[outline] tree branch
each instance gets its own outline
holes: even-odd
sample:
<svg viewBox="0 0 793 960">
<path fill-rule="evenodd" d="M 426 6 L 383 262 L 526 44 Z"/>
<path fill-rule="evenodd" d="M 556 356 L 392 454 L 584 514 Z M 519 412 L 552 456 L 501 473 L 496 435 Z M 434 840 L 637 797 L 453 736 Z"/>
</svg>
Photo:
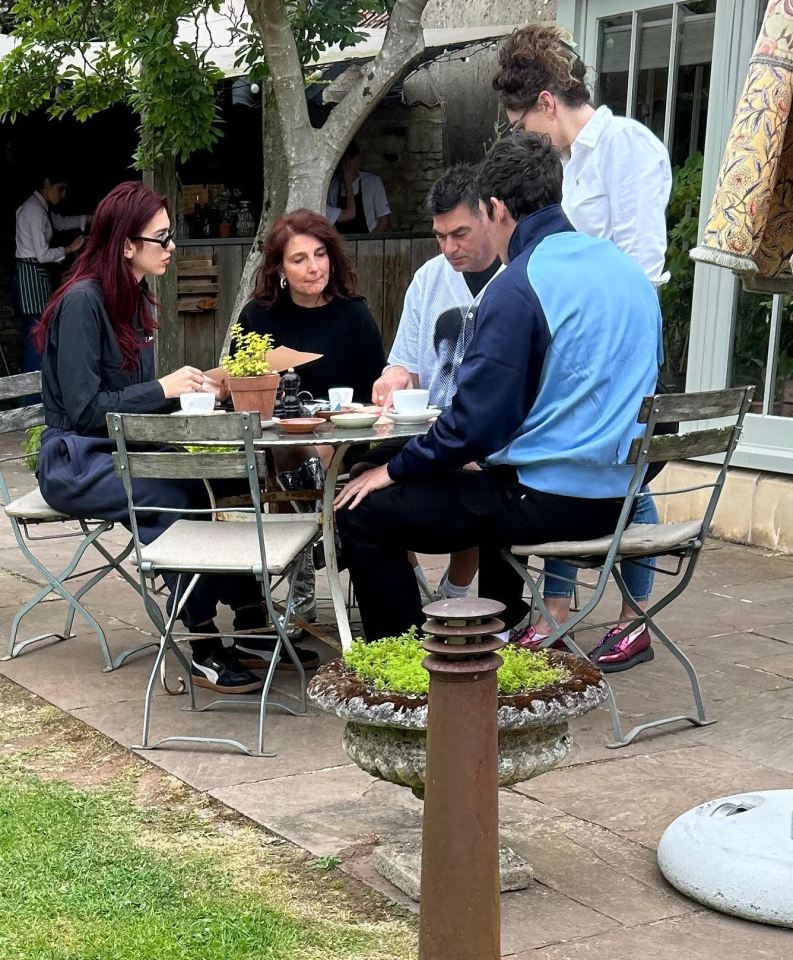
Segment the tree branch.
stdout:
<svg viewBox="0 0 793 960">
<path fill-rule="evenodd" d="M 308 139 L 313 147 L 313 131 L 309 118 L 302 67 L 294 37 L 288 18 L 284 0 L 245 0 L 252 20 L 260 36 L 272 79 L 272 86 L 279 114 L 281 118 L 285 152 L 297 162 L 302 156 L 308 163 L 312 162 Z"/>
<path fill-rule="evenodd" d="M 352 138 L 361 122 L 425 49 L 421 19 L 428 0 L 397 0 L 392 10 L 383 46 L 373 61 L 364 67 L 362 76 L 350 89 L 344 98 L 334 109 L 322 129 L 324 142 L 334 153 L 332 167 L 337 162 L 347 144 Z"/>
</svg>

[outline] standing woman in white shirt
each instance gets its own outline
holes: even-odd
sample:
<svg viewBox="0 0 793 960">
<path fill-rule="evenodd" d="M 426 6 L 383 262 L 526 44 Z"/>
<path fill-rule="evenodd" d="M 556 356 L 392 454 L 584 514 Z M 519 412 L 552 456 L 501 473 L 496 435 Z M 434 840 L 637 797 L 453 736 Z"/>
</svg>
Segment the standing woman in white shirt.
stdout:
<svg viewBox="0 0 793 960">
<path fill-rule="evenodd" d="M 649 129 L 633 119 L 614 116 L 607 106 L 594 109 L 585 80 L 586 66 L 563 41 L 561 32 L 555 27 L 532 25 L 512 33 L 499 51 L 499 70 L 493 81 L 513 130 L 546 134 L 563 157 L 563 210 L 577 231 L 610 240 L 639 263 L 656 287 L 669 280 L 664 268 L 667 245 L 666 209 L 673 179 L 667 149 Z M 642 626 L 614 644 L 613 636 L 634 618 L 630 606 L 623 604 L 620 624 L 606 633 L 589 657 L 605 672 L 621 671 L 653 658 L 650 633 Z M 575 567 L 556 561 L 546 562 L 545 599 L 552 616 L 563 622 L 569 612 L 572 584 L 558 579 L 554 574 L 575 578 Z M 654 575 L 652 569 L 625 561 L 621 571 L 631 595 L 643 607 L 649 601 Z M 548 635 L 549 625 L 541 621 L 520 631 L 513 639 L 525 646 L 537 648 Z M 652 497 L 640 497 L 634 522 L 657 523 L 659 518 Z"/>
<path fill-rule="evenodd" d="M 23 368 L 25 372 L 40 369 L 41 356 L 33 344 L 30 334 L 44 310 L 54 290 L 51 268 L 63 263 L 67 255 L 81 249 L 85 239 L 83 235 L 89 218 L 85 215 L 77 216 L 61 216 L 55 209 L 64 199 L 68 186 L 66 177 L 50 170 L 50 175 L 43 178 L 39 187 L 16 211 L 16 269 L 13 280 L 14 304 L 16 313 L 22 317 L 24 326 L 24 343 Z M 78 229 L 82 232 L 66 246 L 51 246 L 55 231 Z"/>
</svg>

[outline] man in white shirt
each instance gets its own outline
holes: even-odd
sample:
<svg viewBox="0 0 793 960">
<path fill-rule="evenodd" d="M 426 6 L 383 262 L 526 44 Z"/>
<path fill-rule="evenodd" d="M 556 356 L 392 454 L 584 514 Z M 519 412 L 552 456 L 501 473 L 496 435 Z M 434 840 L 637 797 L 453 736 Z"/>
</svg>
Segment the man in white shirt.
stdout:
<svg viewBox="0 0 793 960">
<path fill-rule="evenodd" d="M 53 291 L 53 280 L 50 270 L 64 261 L 67 255 L 81 249 L 85 239 L 82 233 L 86 228 L 88 215 L 62 216 L 54 209 L 65 199 L 68 183 L 64 176 L 52 172 L 42 180 L 40 187 L 16 210 L 16 269 L 13 281 L 14 306 L 16 315 L 22 318 L 24 329 L 23 371 L 39 370 L 41 358 L 31 341 L 30 334 L 44 309 Z M 51 246 L 55 231 L 78 229 L 82 232 L 67 245 Z"/>
<path fill-rule="evenodd" d="M 480 208 L 476 166 L 463 164 L 449 169 L 432 187 L 427 199 L 427 206 L 441 253 L 418 269 L 406 293 L 398 330 L 383 373 L 373 386 L 372 401 L 388 408 L 393 390 L 417 387 L 430 390 L 430 403 L 443 409 L 449 407 L 456 390 L 457 376 L 464 354 L 473 334 L 479 304 L 489 283 L 503 268 Z M 478 553 L 475 549 L 452 556 L 450 567 L 439 587 L 441 595 L 451 597 L 465 596 L 478 567 Z M 384 443 L 365 458 L 373 463 L 385 462 L 395 451 Z M 418 566 L 415 570 L 421 583 L 423 574 Z"/>
<path fill-rule="evenodd" d="M 378 175 L 360 170 L 360 148 L 356 141 L 352 141 L 345 151 L 339 169 L 331 182 L 327 199 L 326 217 L 342 233 L 374 233 L 386 231 L 389 227 L 391 210 L 382 180 Z"/>
</svg>

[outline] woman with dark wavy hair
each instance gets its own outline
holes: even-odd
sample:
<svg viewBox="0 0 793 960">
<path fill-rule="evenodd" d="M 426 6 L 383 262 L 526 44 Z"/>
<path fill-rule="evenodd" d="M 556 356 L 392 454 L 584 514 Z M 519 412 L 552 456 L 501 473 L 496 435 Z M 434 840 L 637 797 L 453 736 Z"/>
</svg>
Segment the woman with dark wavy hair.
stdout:
<svg viewBox="0 0 793 960">
<path fill-rule="evenodd" d="M 117 185 L 98 205 L 90 235 L 67 281 L 55 294 L 34 333 L 42 356 L 42 391 L 46 425 L 36 471 L 43 497 L 52 507 L 70 517 L 129 522 L 127 498 L 111 459 L 115 444 L 107 435 L 106 413 L 161 413 L 173 410 L 181 393 L 219 390 L 219 384 L 189 365 L 158 379 L 155 374 L 153 342 L 156 303 L 145 285 L 145 277 L 165 274 L 175 249 L 165 198 L 136 181 Z M 188 599 L 182 617 L 187 628 L 203 636 L 191 640 L 193 683 L 221 693 L 245 693 L 260 689 L 263 682 L 242 665 L 234 648 L 224 649 L 214 619 L 218 602 L 228 603 L 235 611 L 235 631 L 262 626 L 261 592 L 254 578 L 202 576 Z M 135 481 L 137 504 L 180 509 L 207 506 L 203 483 L 140 479 Z M 178 513 L 145 512 L 137 520 L 142 541 L 151 542 L 180 517 Z"/>
<path fill-rule="evenodd" d="M 246 305 L 239 318 L 244 330 L 273 335 L 275 345 L 321 354 L 321 358 L 300 367 L 301 388 L 316 398 L 325 398 L 332 387 L 352 387 L 355 401 L 369 403 L 374 381 L 378 379 L 386 362 L 380 333 L 363 298 L 356 293 L 356 275 L 339 232 L 322 216 L 306 209 L 298 209 L 277 220 L 268 234 L 253 300 Z M 276 464 L 279 482 L 286 490 L 320 487 L 329 458 L 328 447 L 303 446 L 284 450 Z M 296 613 L 308 620 L 315 619 L 314 570 L 307 563 L 295 586 Z"/>
</svg>

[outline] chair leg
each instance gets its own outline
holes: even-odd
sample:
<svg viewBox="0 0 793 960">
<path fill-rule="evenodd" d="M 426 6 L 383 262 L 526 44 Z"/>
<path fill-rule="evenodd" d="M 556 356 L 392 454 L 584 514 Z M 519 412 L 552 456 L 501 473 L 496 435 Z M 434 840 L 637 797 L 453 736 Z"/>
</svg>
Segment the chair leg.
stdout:
<svg viewBox="0 0 793 960">
<path fill-rule="evenodd" d="M 716 722 L 707 718 L 699 679 L 695 668 L 690 660 L 655 621 L 654 616 L 683 591 L 690 581 L 693 575 L 697 553 L 688 558 L 686 569 L 680 579 L 671 591 L 655 603 L 646 611 L 642 609 L 629 593 L 619 568 L 615 565 L 613 575 L 623 599 L 638 616 L 624 631 L 625 635 L 638 624 L 642 623 L 655 634 L 685 669 L 690 683 L 696 715 L 686 714 L 672 716 L 636 725 L 622 736 L 618 723 L 614 726 L 614 716 L 611 717 L 615 735 L 615 741 L 606 745 L 613 749 L 627 745 L 645 730 L 684 721 L 696 726 L 707 726 Z"/>
<path fill-rule="evenodd" d="M 12 525 L 18 545 L 29 562 L 44 578 L 47 582 L 34 596 L 18 610 L 13 620 L 6 659 L 13 659 L 32 643 L 51 638 L 65 640 L 70 636 L 51 633 L 44 634 L 18 641 L 17 636 L 22 619 L 43 600 L 53 592 L 66 601 L 73 612 L 78 613 L 98 636 L 107 671 L 113 669 L 112 657 L 104 630 L 93 616 L 73 594 L 64 587 L 63 583 L 71 577 L 83 556 L 98 537 L 113 525 L 109 522 L 102 522 L 95 529 L 88 532 L 78 545 L 70 561 L 60 572 L 53 574 L 42 564 L 28 546 L 16 521 L 12 521 Z"/>
</svg>

